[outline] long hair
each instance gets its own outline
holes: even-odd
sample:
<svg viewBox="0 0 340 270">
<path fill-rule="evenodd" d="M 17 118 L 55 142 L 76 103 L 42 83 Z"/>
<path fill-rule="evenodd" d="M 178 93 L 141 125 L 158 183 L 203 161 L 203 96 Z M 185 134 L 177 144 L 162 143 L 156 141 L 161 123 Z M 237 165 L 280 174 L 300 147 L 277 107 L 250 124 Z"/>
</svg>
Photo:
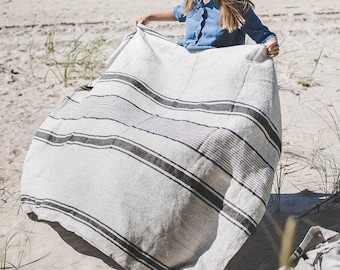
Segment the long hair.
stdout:
<svg viewBox="0 0 340 270">
<path fill-rule="evenodd" d="M 212 0 L 221 5 L 221 10 L 220 23 L 222 28 L 227 29 L 230 33 L 237 29 L 241 28 L 241 27 L 245 22 L 243 15 L 247 13 L 249 9 L 255 7 L 253 3 L 249 0 Z M 185 15 L 187 15 L 193 8 L 196 0 L 186 0 Z"/>
</svg>

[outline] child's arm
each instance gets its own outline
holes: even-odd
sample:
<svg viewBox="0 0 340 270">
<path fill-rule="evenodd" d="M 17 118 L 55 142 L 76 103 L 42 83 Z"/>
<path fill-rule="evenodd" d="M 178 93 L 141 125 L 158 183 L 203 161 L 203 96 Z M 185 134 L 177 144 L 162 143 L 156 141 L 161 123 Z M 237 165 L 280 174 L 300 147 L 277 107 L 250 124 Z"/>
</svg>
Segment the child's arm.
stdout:
<svg viewBox="0 0 340 270">
<path fill-rule="evenodd" d="M 250 9 L 244 16 L 246 23 L 242 26 L 241 30 L 247 34 L 257 43 L 261 43 L 266 45 L 268 53 L 268 56 L 272 58 L 278 55 L 279 53 L 279 48 L 278 41 L 276 35 L 272 32 L 264 25 L 263 25 L 261 21 L 252 9 Z"/>
<path fill-rule="evenodd" d="M 137 24 L 141 24 L 146 25 L 151 21 L 177 21 L 177 20 L 174 15 L 174 9 L 172 8 L 150 14 L 135 20 L 134 25 L 136 28 L 137 26 Z"/>
</svg>

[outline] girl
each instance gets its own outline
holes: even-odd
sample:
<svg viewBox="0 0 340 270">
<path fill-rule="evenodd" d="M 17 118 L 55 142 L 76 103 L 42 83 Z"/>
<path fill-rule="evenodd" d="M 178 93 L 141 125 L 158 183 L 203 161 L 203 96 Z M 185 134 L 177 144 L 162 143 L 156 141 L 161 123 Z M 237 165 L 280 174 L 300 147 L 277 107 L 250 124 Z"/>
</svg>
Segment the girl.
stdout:
<svg viewBox="0 0 340 270">
<path fill-rule="evenodd" d="M 150 14 L 135 20 L 135 27 L 139 24 L 147 25 L 151 21 L 177 21 L 186 23 L 186 34 L 184 40 L 179 41 L 178 43 L 191 51 L 245 44 L 245 34 L 247 34 L 257 43 L 261 43 L 266 45 L 269 57 L 273 58 L 279 54 L 279 47 L 276 35 L 270 31 L 266 26 L 264 26 L 253 10 L 254 6 L 252 2 L 248 0 L 185 0 L 182 4 L 173 8 Z"/>
</svg>

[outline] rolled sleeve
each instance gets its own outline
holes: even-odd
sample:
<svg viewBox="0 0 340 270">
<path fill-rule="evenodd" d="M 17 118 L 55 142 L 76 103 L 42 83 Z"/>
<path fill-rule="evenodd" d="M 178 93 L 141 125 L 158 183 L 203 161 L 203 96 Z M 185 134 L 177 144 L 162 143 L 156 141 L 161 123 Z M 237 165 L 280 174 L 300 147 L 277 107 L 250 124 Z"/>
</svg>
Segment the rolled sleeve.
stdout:
<svg viewBox="0 0 340 270">
<path fill-rule="evenodd" d="M 270 39 L 274 38 L 277 39 L 277 37 L 273 32 L 272 34 L 266 37 L 261 43 L 264 44 Z"/>
<path fill-rule="evenodd" d="M 174 7 L 174 15 L 176 19 L 180 22 L 185 22 L 186 20 L 186 16 L 184 15 L 185 3 L 184 1 L 181 5 L 178 5 Z"/>
</svg>

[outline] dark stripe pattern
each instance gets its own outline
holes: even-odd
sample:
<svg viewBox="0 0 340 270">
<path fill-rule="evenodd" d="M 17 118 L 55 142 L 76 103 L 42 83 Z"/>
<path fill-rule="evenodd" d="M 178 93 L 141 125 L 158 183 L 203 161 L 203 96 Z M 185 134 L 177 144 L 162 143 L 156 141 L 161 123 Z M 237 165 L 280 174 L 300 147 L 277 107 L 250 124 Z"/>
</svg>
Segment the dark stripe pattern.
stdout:
<svg viewBox="0 0 340 270">
<path fill-rule="evenodd" d="M 266 137 L 279 153 L 281 152 L 282 144 L 277 130 L 275 126 L 265 114 L 258 109 L 250 105 L 234 101 L 226 101 L 190 102 L 171 99 L 161 95 L 152 89 L 142 81 L 130 75 L 116 72 L 108 72 L 101 76 L 99 82 L 105 82 L 116 81 L 130 85 L 134 89 L 144 94 L 148 98 L 153 100 L 162 106 L 173 109 L 183 110 L 197 111 L 220 114 L 231 114 L 245 116 L 259 126 L 263 131 Z"/>
<path fill-rule="evenodd" d="M 97 219 L 80 210 L 70 206 L 54 200 L 48 199 L 40 199 L 27 195 L 22 194 L 21 197 L 21 202 L 29 205 L 33 205 L 38 208 L 42 208 L 58 212 L 63 214 L 87 226 L 96 232 L 116 246 L 128 254 L 136 260 L 153 270 L 171 270 L 173 269 L 165 265 L 160 261 L 155 258 L 146 252 L 145 252 L 111 228 L 101 222 Z"/>
<path fill-rule="evenodd" d="M 76 106 L 69 105 L 68 111 L 61 110 L 57 110 L 50 116 L 55 119 L 72 120 L 86 119 L 109 120 L 118 122 L 129 127 L 131 127 L 181 143 L 189 147 L 214 163 L 241 185 L 247 189 L 260 199 L 265 204 L 270 192 L 271 187 L 268 181 L 274 175 L 274 168 L 248 143 L 242 138 L 232 131 L 225 128 L 214 126 L 208 126 L 183 120 L 177 120 L 154 115 L 143 110 L 124 98 L 115 95 L 103 96 L 96 96 L 92 95 L 82 102 L 82 111 Z M 254 168 L 261 169 L 262 173 L 258 175 L 248 174 L 245 173 Z M 236 150 L 237 155 L 233 154 Z M 70 116 L 76 116 L 71 119 Z M 250 175 L 254 175 L 251 179 Z M 248 175 L 247 178 L 243 176 Z"/>
<path fill-rule="evenodd" d="M 98 137 L 81 134 L 58 135 L 41 130 L 37 132 L 35 139 L 42 141 L 51 145 L 61 147 L 67 144 L 80 145 L 84 147 L 88 147 L 100 149 L 113 149 L 125 153 L 164 175 L 194 194 L 217 212 L 233 223 L 249 235 L 255 231 L 257 224 L 252 218 L 236 206 L 227 201 L 224 200 L 224 197 L 211 187 L 179 165 L 162 156 L 148 148 L 125 138 L 117 136 Z"/>
</svg>

